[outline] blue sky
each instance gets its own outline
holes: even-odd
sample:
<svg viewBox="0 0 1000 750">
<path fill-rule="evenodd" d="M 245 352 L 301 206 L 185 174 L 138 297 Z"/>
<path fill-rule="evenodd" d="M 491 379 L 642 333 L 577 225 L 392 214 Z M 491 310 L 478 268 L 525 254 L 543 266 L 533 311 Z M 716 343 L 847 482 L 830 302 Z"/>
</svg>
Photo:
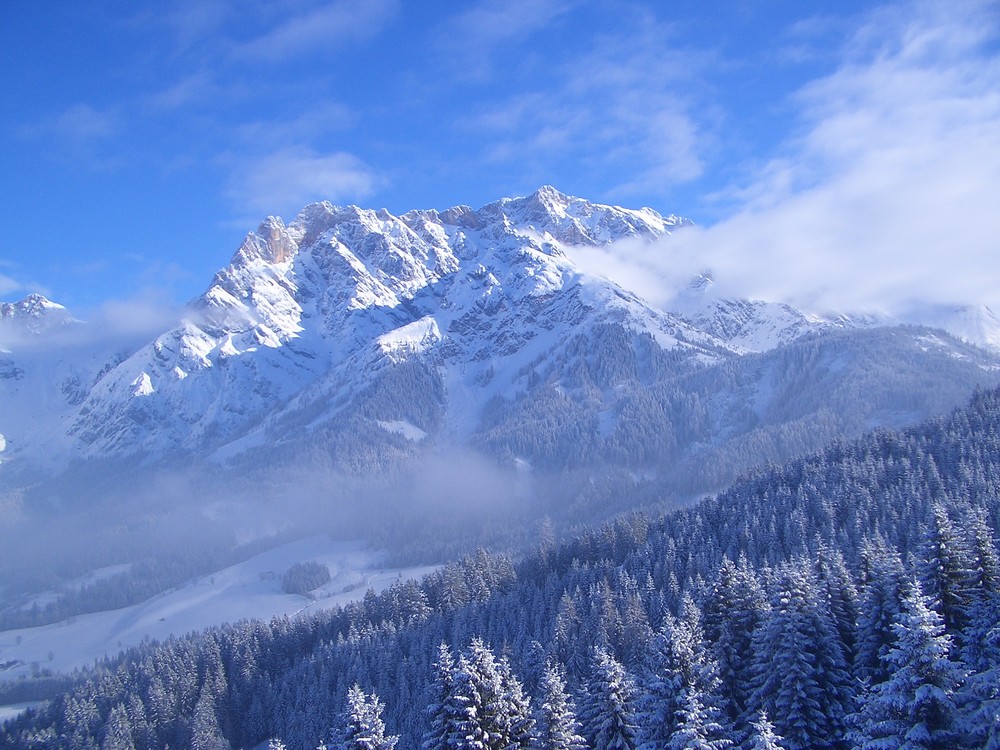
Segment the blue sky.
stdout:
<svg viewBox="0 0 1000 750">
<path fill-rule="evenodd" d="M 184 302 L 204 290 L 247 232 L 269 213 L 289 219 L 307 202 L 322 199 L 392 210 L 484 203 L 551 184 L 571 195 L 688 216 L 701 225 L 674 259 L 659 255 L 660 271 L 688 272 L 701 264 L 727 266 L 737 291 L 819 304 L 870 306 L 875 298 L 921 294 L 937 301 L 985 301 L 1000 284 L 1000 57 L 1000 10 L 995 2 L 863 2 L 527 0 L 407 3 L 400 0 L 213 0 L 60 2 L 0 4 L 2 96 L 0 100 L 0 213 L 0 300 L 38 290 L 76 310 L 115 310 L 133 318 Z M 609 275 L 628 280 L 630 256 L 603 257 Z"/>
</svg>

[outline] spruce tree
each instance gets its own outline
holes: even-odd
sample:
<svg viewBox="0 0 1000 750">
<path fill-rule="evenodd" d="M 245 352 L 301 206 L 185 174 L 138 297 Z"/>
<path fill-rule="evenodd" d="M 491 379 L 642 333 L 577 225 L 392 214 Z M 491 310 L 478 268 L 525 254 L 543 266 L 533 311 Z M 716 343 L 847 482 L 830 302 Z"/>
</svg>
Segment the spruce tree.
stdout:
<svg viewBox="0 0 1000 750">
<path fill-rule="evenodd" d="M 447 644 L 441 643 L 438 648 L 438 655 L 434 667 L 434 678 L 431 689 L 432 699 L 426 710 L 431 726 L 424 735 L 422 746 L 423 750 L 434 750 L 451 747 L 451 738 L 457 733 L 456 724 L 460 710 L 455 692 L 454 677 L 455 666 L 453 656 Z"/>
<path fill-rule="evenodd" d="M 752 698 L 753 709 L 766 711 L 790 750 L 797 750 L 844 747 L 845 720 L 852 707 L 853 693 L 837 631 L 825 603 L 819 596 L 808 563 L 801 561 L 783 566 L 775 583 L 770 616 L 754 636 L 755 664 L 755 687 Z"/>
<path fill-rule="evenodd" d="M 375 693 L 366 696 L 358 685 L 354 684 L 348 690 L 347 696 L 348 706 L 342 718 L 341 724 L 334 733 L 335 739 L 329 750 L 394 750 L 399 737 L 386 735 L 384 723 L 382 717 L 383 705 Z"/>
<path fill-rule="evenodd" d="M 927 528 L 918 559 L 919 580 L 923 590 L 938 606 L 948 632 L 954 636 L 961 632 L 967 624 L 969 609 L 974 601 L 977 581 L 979 577 L 974 553 L 969 542 L 956 528 L 943 505 L 934 504 L 931 520 Z"/>
<path fill-rule="evenodd" d="M 901 750 L 905 749 L 948 750 L 961 745 L 961 719 L 955 697 L 963 678 L 962 669 L 948 657 L 953 643 L 944 626 L 943 619 L 931 605 L 931 601 L 914 586 L 904 601 L 904 609 L 893 626 L 898 640 L 888 656 L 891 674 L 888 680 L 872 687 L 864 705 L 852 721 L 854 739 L 863 750 Z"/>
<path fill-rule="evenodd" d="M 453 676 L 453 696 L 457 710 L 452 730 L 443 746 L 464 750 L 512 750 L 516 748 L 529 748 L 533 738 L 534 720 L 531 715 L 530 704 L 521 684 L 514 675 L 506 659 L 497 659 L 483 641 L 477 638 L 472 641 L 467 653 L 461 655 Z"/>
<path fill-rule="evenodd" d="M 586 750 L 585 740 L 580 734 L 580 723 L 577 719 L 573 702 L 566 690 L 564 674 L 559 666 L 549 662 L 545 666 L 540 682 L 540 688 L 542 699 L 536 714 L 536 740 L 533 746 L 534 750 Z"/>
<path fill-rule="evenodd" d="M 773 726 L 769 720 L 765 711 L 760 711 L 751 723 L 751 731 L 747 746 L 747 750 L 785 750 L 780 737 L 775 731 Z"/>
<path fill-rule="evenodd" d="M 866 577 L 859 596 L 859 613 L 855 640 L 856 646 L 853 667 L 854 676 L 867 684 L 872 685 L 885 681 L 889 675 L 887 657 L 895 641 L 893 625 L 902 610 L 902 602 L 908 585 L 899 553 L 882 542 L 866 546 L 863 552 L 866 570 Z"/>
<path fill-rule="evenodd" d="M 654 641 L 652 668 L 641 699 L 638 721 L 642 738 L 641 750 L 662 750 L 672 742 L 681 723 L 685 720 L 720 728 L 708 730 L 710 737 L 715 738 L 725 733 L 720 722 L 722 717 L 718 670 L 712 654 L 705 645 L 700 611 L 689 597 L 685 595 L 681 609 L 682 619 L 668 618 L 661 633 Z"/>
<path fill-rule="evenodd" d="M 132 725 L 124 705 L 119 703 L 112 710 L 108 722 L 104 738 L 99 750 L 137 750 L 132 735 Z"/>
<path fill-rule="evenodd" d="M 192 721 L 190 747 L 194 750 L 230 750 L 231 746 L 222 733 L 216 712 L 214 695 L 211 689 L 210 681 L 206 681 L 195 706 Z"/>
<path fill-rule="evenodd" d="M 737 564 L 725 559 L 710 590 L 704 609 L 704 626 L 706 641 L 711 644 L 711 651 L 718 667 L 719 691 L 726 720 L 733 725 L 745 715 L 749 700 L 749 687 L 752 682 L 753 653 L 752 634 L 766 617 L 768 608 L 767 600 L 762 587 L 743 557 Z"/>
<path fill-rule="evenodd" d="M 726 736 L 723 728 L 713 716 L 713 712 L 705 708 L 697 690 L 690 687 L 682 692 L 676 727 L 667 745 L 668 750 L 726 750 L 735 744 Z"/>
<path fill-rule="evenodd" d="M 637 744 L 634 718 L 635 684 L 622 665 L 602 647 L 594 646 L 593 653 L 591 675 L 586 688 L 586 703 L 582 719 L 585 734 L 594 750 L 635 750 Z"/>
<path fill-rule="evenodd" d="M 973 608 L 963 650 L 963 661 L 971 672 L 967 679 L 961 702 L 969 708 L 968 723 L 971 743 L 975 746 L 989 750 L 1000 750 L 1000 594 L 990 593 L 979 600 Z"/>
</svg>

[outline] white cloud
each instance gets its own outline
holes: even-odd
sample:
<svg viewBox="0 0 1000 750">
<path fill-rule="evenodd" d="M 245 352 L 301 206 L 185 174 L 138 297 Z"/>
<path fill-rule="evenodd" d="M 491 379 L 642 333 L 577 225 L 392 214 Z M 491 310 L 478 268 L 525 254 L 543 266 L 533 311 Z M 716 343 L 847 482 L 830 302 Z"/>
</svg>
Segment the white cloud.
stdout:
<svg viewBox="0 0 1000 750">
<path fill-rule="evenodd" d="M 65 110 L 51 122 L 50 126 L 54 132 L 68 139 L 81 141 L 106 138 L 112 136 L 116 130 L 116 122 L 114 116 L 107 112 L 102 112 L 87 104 L 77 104 Z"/>
<path fill-rule="evenodd" d="M 438 35 L 438 45 L 445 56 L 450 59 L 452 68 L 463 77 L 484 77 L 490 72 L 492 54 L 500 47 L 518 42 L 547 27 L 570 9 L 571 3 L 566 0 L 480 0 L 450 19 Z"/>
<path fill-rule="evenodd" d="M 355 156 L 344 152 L 321 154 L 310 149 L 297 147 L 279 150 L 258 158 L 243 160 L 231 175 L 228 194 L 239 210 L 252 212 L 256 215 L 275 214 L 292 216 L 307 203 L 318 200 L 345 201 L 359 201 L 372 194 L 380 182 L 373 170 Z"/>
<path fill-rule="evenodd" d="M 0 274 L 0 297 L 5 297 L 13 293 L 23 290 L 23 286 L 16 280 L 4 274 Z"/>
<path fill-rule="evenodd" d="M 109 336 L 131 338 L 143 338 L 159 334 L 168 329 L 179 321 L 182 313 L 181 309 L 167 301 L 165 295 L 147 290 L 143 295 L 132 298 L 111 300 L 105 302 L 88 314 L 86 319 L 91 328 L 106 330 Z"/>
<path fill-rule="evenodd" d="M 30 139 L 45 141 L 71 156 L 101 162 L 98 154 L 103 146 L 111 142 L 119 132 L 119 118 L 112 110 L 102 111 L 87 103 L 77 103 L 62 110 L 58 113 L 34 123 L 25 125 L 20 128 L 21 135 Z"/>
<path fill-rule="evenodd" d="M 173 327 L 181 320 L 185 310 L 167 301 L 163 293 L 157 289 L 146 288 L 134 297 L 105 301 L 96 307 L 87 309 L 68 309 L 67 313 L 75 323 L 71 325 L 56 325 L 41 336 L 15 326 L 0 325 L 3 340 L 2 347 L 24 352 L 39 349 L 49 351 L 55 348 L 83 348 L 98 347 L 100 351 L 121 350 L 132 350 Z"/>
<path fill-rule="evenodd" d="M 1000 299 L 1000 140 L 1000 56 L 983 41 L 996 41 L 999 20 L 986 3 L 919 3 L 873 14 L 853 38 L 837 71 L 801 89 L 795 101 L 801 112 L 801 132 L 744 187 L 728 195 L 736 207 L 731 217 L 709 228 L 681 232 L 660 247 L 643 249 L 627 246 L 590 261 L 592 267 L 634 283 L 635 276 L 657 270 L 659 285 L 646 292 L 662 304 L 670 294 L 668 286 L 711 267 L 721 292 L 787 301 L 816 310 L 900 311 L 916 300 L 937 303 L 991 303 Z"/>
<path fill-rule="evenodd" d="M 214 97 L 218 99 L 224 92 L 210 74 L 205 71 L 197 71 L 166 87 L 146 97 L 146 103 L 155 110 L 166 111 L 181 110 L 194 104 L 209 101 Z"/>
<path fill-rule="evenodd" d="M 358 115 L 346 106 L 333 101 L 323 101 L 311 106 L 306 110 L 289 119 L 261 119 L 243 122 L 236 126 L 233 131 L 242 142 L 258 149 L 277 148 L 284 144 L 295 143 L 307 143 L 332 132 L 345 130 L 359 119 Z"/>
<path fill-rule="evenodd" d="M 161 6 L 138 12 L 137 20 L 156 26 L 164 25 L 172 34 L 181 49 L 187 51 L 194 44 L 217 35 L 219 29 L 237 11 L 228 0 L 183 0 L 165 7 Z"/>
<path fill-rule="evenodd" d="M 243 59 L 252 58 L 273 61 L 288 59 L 324 47 L 335 47 L 346 42 L 368 39 L 377 34 L 395 15 L 398 9 L 398 0 L 340 0 L 335 2 L 324 4 L 293 16 L 264 34 L 240 45 L 236 51 L 236 56 Z"/>
<path fill-rule="evenodd" d="M 628 178 L 609 186 L 609 194 L 627 197 L 642 192 L 662 195 L 673 185 L 698 178 L 704 170 L 703 153 L 708 145 L 702 121 L 712 116 L 694 82 L 709 56 L 679 48 L 673 30 L 645 14 L 622 19 L 622 27 L 613 34 L 599 36 L 586 53 L 562 60 L 550 81 L 489 105 L 464 122 L 468 129 L 488 136 L 488 157 L 493 161 L 545 166 L 573 161 L 578 169 L 600 175 L 605 182 L 609 174 L 627 174 Z"/>
</svg>

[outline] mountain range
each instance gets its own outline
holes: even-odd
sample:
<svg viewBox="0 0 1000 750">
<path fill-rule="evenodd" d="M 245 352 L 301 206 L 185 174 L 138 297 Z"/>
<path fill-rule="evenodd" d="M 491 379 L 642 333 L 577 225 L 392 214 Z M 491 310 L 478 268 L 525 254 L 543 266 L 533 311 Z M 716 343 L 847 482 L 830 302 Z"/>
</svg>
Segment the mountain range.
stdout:
<svg viewBox="0 0 1000 750">
<path fill-rule="evenodd" d="M 526 197 L 503 199 L 482 207 L 391 213 L 320 203 L 307 206 L 288 224 L 271 216 L 249 235 L 176 325 L 145 341 L 131 342 L 98 331 L 63 307 L 38 295 L 0 307 L 0 544 L 0 616 L 9 628 L 57 621 L 69 616 L 124 607 L 297 538 L 325 531 L 390 552 L 384 564 L 402 567 L 454 559 L 477 545 L 519 550 L 533 543 L 544 518 L 561 531 L 639 508 L 671 508 L 728 485 L 737 477 L 881 427 L 900 427 L 950 410 L 980 386 L 1000 384 L 1000 351 L 991 345 L 1000 329 L 986 308 L 927 309 L 928 327 L 845 313 L 817 315 L 774 300 L 728 299 L 718 293 L 708 270 L 674 293 L 673 310 L 660 309 L 603 277 L 582 271 L 581 254 L 616 243 L 630 252 L 669 252 L 672 237 L 691 223 L 679 217 L 592 203 L 545 187 Z"/>
<path fill-rule="evenodd" d="M 359 467 L 391 455 L 412 454 L 421 443 L 470 445 L 504 459 L 563 466 L 593 458 L 539 443 L 569 436 L 540 434 L 525 413 L 549 407 L 567 423 L 592 422 L 603 444 L 590 446 L 595 453 L 628 439 L 622 419 L 648 387 L 777 350 L 805 338 L 845 331 L 860 337 L 881 322 L 861 315 L 818 316 L 778 302 L 720 299 L 712 293 L 711 274 L 701 275 L 677 296 L 677 311 L 659 310 L 606 279 L 582 272 L 573 257 L 583 248 L 636 239 L 652 242 L 684 229 L 687 219 L 597 204 L 544 187 L 528 197 L 498 200 L 475 211 L 467 206 L 402 214 L 317 203 L 307 206 L 289 225 L 271 216 L 249 235 L 202 295 L 191 301 L 183 321 L 134 351 L 106 351 L 81 357 L 58 346 L 58 332 L 84 325 L 62 307 L 38 295 L 0 307 L 0 374 L 6 411 L 0 428 L 6 443 L 4 472 L 26 465 L 58 468 L 75 459 L 130 457 L 150 464 L 192 454 L 230 464 L 295 453 L 306 443 L 327 445 L 339 467 Z M 919 350 L 991 369 L 997 353 L 974 351 L 953 338 L 908 330 L 902 337 Z M 989 312 L 963 308 L 932 319 L 979 345 L 996 343 L 1000 327 Z M 756 382 L 755 409 L 765 424 L 769 398 L 763 382 Z"/>
</svg>

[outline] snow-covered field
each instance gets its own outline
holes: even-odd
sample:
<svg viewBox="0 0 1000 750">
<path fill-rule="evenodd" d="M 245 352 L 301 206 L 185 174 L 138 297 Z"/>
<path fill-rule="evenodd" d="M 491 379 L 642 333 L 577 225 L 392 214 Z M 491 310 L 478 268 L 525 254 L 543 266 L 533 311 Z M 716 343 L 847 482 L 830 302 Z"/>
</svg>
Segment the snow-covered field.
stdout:
<svg viewBox="0 0 1000 750">
<path fill-rule="evenodd" d="M 89 665 L 98 659 L 150 639 L 159 640 L 224 623 L 251 618 L 269 619 L 277 615 L 290 615 L 327 608 L 363 597 L 368 587 L 380 592 L 397 580 L 419 577 L 433 570 L 434 566 L 394 569 L 380 568 L 378 554 L 357 543 L 334 542 L 320 535 L 281 546 L 133 606 L 117 610 L 78 616 L 52 625 L 0 632 L 0 664 L 15 662 L 16 666 L 0 669 L 0 681 L 31 673 L 34 667 L 62 672 Z M 310 594 L 313 598 L 281 592 L 281 577 L 294 562 L 315 561 L 328 565 L 332 581 Z"/>
</svg>

